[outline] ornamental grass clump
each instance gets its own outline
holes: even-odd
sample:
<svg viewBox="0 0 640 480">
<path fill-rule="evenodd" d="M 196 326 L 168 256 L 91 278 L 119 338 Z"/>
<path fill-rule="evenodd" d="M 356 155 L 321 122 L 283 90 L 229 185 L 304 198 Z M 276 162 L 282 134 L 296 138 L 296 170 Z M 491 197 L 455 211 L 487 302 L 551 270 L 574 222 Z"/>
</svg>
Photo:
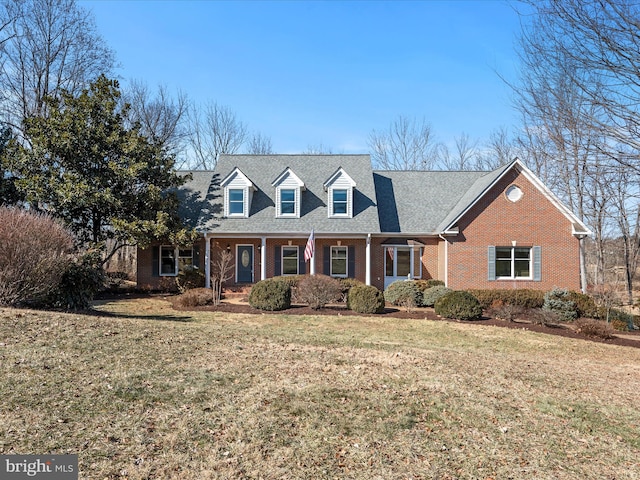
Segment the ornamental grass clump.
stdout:
<svg viewBox="0 0 640 480">
<path fill-rule="evenodd" d="M 275 311 L 287 309 L 291 306 L 291 288 L 284 282 L 275 281 L 271 279 L 267 279 L 259 282 L 254 285 L 251 290 L 248 301 L 252 307 L 260 310 Z"/>
<path fill-rule="evenodd" d="M 481 317 L 482 313 L 482 308 L 478 300 L 471 294 L 465 291 L 452 291 L 443 296 L 436 301 L 434 306 L 436 314 L 446 318 L 465 320 L 473 320 Z"/>
<path fill-rule="evenodd" d="M 348 293 L 347 302 L 347 308 L 358 313 L 373 314 L 383 313 L 385 304 L 384 294 L 374 286 L 370 286 L 363 284 L 358 284 L 351 287 Z"/>
</svg>

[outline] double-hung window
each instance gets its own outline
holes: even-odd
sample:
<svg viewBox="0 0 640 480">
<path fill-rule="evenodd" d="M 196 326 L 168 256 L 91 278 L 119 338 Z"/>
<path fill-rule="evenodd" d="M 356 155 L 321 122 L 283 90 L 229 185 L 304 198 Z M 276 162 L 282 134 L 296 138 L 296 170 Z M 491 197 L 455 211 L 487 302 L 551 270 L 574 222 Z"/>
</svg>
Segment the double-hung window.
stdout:
<svg viewBox="0 0 640 480">
<path fill-rule="evenodd" d="M 229 189 L 228 196 L 228 209 L 229 215 L 244 215 L 244 189 Z"/>
<path fill-rule="evenodd" d="M 282 275 L 298 275 L 298 267 L 299 263 L 298 258 L 299 250 L 298 246 L 282 246 Z"/>
<path fill-rule="evenodd" d="M 280 189 L 280 215 L 283 216 L 296 215 L 296 197 L 294 189 Z"/>
<path fill-rule="evenodd" d="M 332 209 L 333 215 L 348 215 L 348 193 L 346 189 L 332 189 Z"/>
<path fill-rule="evenodd" d="M 161 246 L 159 258 L 160 263 L 159 268 L 159 272 L 161 276 L 174 276 L 187 268 L 193 267 L 193 249 L 176 248 L 175 246 Z"/>
<path fill-rule="evenodd" d="M 528 279 L 532 278 L 532 251 L 531 247 L 495 247 L 495 271 L 497 279 L 518 279 L 516 278 Z"/>
<path fill-rule="evenodd" d="M 331 249 L 330 275 L 336 277 L 347 277 L 348 273 L 348 250 L 346 246 L 332 246 Z"/>
</svg>

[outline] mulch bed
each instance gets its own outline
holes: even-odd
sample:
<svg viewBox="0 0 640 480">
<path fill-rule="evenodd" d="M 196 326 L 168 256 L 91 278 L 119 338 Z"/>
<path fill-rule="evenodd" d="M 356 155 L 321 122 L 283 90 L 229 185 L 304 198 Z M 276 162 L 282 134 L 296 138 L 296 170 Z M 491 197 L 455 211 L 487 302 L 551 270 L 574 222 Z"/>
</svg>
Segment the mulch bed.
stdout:
<svg viewBox="0 0 640 480">
<path fill-rule="evenodd" d="M 589 337 L 577 332 L 567 325 L 547 326 L 531 323 L 525 319 L 511 322 L 489 317 L 483 317 L 477 320 L 465 322 L 440 317 L 430 308 L 417 308 L 409 311 L 392 307 L 386 308 L 384 312 L 375 316 L 419 320 L 423 319 L 492 326 L 531 331 L 547 334 L 592 341 L 607 344 L 640 348 L 640 332 L 622 332 L 611 339 L 602 339 L 595 337 Z M 180 310 L 192 310 L 252 314 L 272 313 L 277 314 L 306 315 L 328 315 L 361 316 L 363 315 L 349 310 L 344 306 L 329 306 L 318 310 L 314 310 L 305 305 L 294 305 L 288 309 L 275 312 L 262 312 L 245 303 L 232 303 L 223 301 L 218 307 L 210 306 L 182 308 L 174 304 L 174 308 Z"/>
</svg>

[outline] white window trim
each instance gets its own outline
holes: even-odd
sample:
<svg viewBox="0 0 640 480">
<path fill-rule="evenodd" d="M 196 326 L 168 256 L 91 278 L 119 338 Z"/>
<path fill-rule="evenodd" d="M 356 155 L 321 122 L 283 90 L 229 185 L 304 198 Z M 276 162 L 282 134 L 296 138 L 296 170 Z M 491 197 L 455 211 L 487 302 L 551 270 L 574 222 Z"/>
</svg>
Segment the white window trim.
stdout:
<svg viewBox="0 0 640 480">
<path fill-rule="evenodd" d="M 496 280 L 502 280 L 529 281 L 533 280 L 533 247 L 507 246 L 496 246 L 495 266 L 496 272 Z M 522 276 L 515 276 L 515 249 L 529 249 L 529 276 L 526 277 Z M 510 249 L 511 253 L 510 266 L 511 276 L 497 276 L 498 264 L 498 249 Z"/>
<path fill-rule="evenodd" d="M 277 218 L 300 218 L 300 188 L 290 187 L 278 187 L 276 192 L 277 198 Z M 283 190 L 290 190 L 294 192 L 294 213 L 282 213 L 282 199 L 281 195 Z"/>
<path fill-rule="evenodd" d="M 328 190 L 329 196 L 329 218 L 352 218 L 352 208 L 353 188 L 333 188 L 333 187 Z M 334 202 L 333 195 L 335 191 L 346 191 L 346 213 L 334 213 Z"/>
<path fill-rule="evenodd" d="M 300 257 L 299 259 L 300 252 L 299 251 L 299 246 L 295 245 L 285 245 L 281 247 L 281 262 L 280 267 L 282 276 L 292 276 L 299 274 Z M 291 250 L 295 249 L 296 253 L 296 273 L 284 273 L 284 261 L 285 257 L 284 255 L 285 249 Z"/>
<path fill-rule="evenodd" d="M 191 258 L 193 264 L 193 247 L 187 248 L 182 248 L 182 249 L 177 246 L 171 245 L 161 245 L 159 248 L 158 270 L 159 276 L 174 277 L 179 274 L 179 261 L 181 257 L 179 255 L 180 250 L 191 250 Z M 163 259 L 162 252 L 167 249 L 173 249 L 174 259 L 174 273 L 163 273 L 162 268 L 162 261 Z M 195 265 L 194 268 L 198 268 Z"/>
<path fill-rule="evenodd" d="M 248 187 L 226 187 L 225 201 L 226 217 L 233 218 L 247 218 Z M 231 213 L 230 209 L 231 203 L 230 194 L 232 190 L 242 191 L 243 197 L 243 206 L 242 213 Z"/>
<path fill-rule="evenodd" d="M 330 276 L 340 278 L 347 278 L 349 273 L 349 251 L 348 246 L 336 245 L 330 247 Z M 344 249 L 345 253 L 345 258 L 344 256 L 345 264 L 345 274 L 337 274 L 333 272 L 333 255 L 334 249 Z"/>
</svg>

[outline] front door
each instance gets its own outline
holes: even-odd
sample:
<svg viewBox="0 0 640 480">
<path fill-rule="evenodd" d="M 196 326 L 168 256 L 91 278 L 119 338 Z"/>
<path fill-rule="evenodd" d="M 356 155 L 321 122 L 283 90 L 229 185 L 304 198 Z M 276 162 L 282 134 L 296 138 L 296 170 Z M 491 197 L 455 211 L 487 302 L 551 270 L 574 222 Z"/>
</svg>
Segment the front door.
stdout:
<svg viewBox="0 0 640 480">
<path fill-rule="evenodd" d="M 253 245 L 238 245 L 236 258 L 237 268 L 237 276 L 236 283 L 253 283 Z"/>
</svg>

